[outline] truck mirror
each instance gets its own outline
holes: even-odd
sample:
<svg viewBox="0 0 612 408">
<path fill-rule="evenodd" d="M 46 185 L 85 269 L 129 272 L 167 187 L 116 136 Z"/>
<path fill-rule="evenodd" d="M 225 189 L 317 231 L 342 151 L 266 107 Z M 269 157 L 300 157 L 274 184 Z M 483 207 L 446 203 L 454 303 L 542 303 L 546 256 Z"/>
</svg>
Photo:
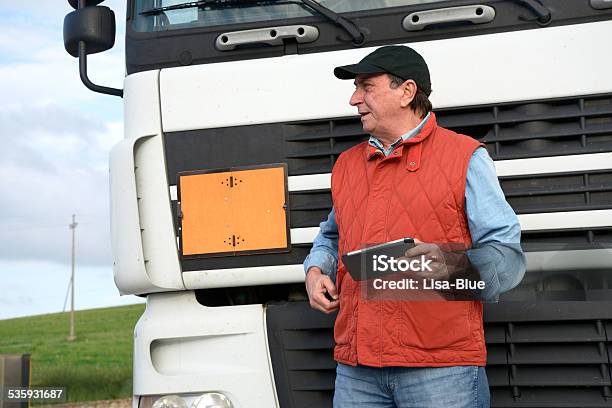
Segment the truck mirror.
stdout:
<svg viewBox="0 0 612 408">
<path fill-rule="evenodd" d="M 85 86 L 95 92 L 123 97 L 123 90 L 94 84 L 88 77 L 87 70 L 87 55 L 102 52 L 112 48 L 114 44 L 116 27 L 114 13 L 110 8 L 103 6 L 94 6 L 103 0 L 79 0 L 81 7 L 67 14 L 64 20 L 63 33 L 65 49 L 71 56 L 79 58 L 79 71 L 81 79 Z M 76 1 L 70 1 L 70 4 L 77 3 Z"/>
<path fill-rule="evenodd" d="M 74 57 L 79 57 L 79 42 L 85 42 L 86 54 L 91 54 L 105 51 L 113 47 L 115 39 L 115 17 L 113 11 L 109 8 L 104 6 L 94 7 L 89 6 L 71 12 L 67 14 L 64 20 L 63 33 L 65 50 Z"/>
<path fill-rule="evenodd" d="M 85 3 L 84 7 L 91 6 L 95 6 L 99 4 L 105 0 L 85 0 L 84 3 Z M 68 0 L 69 3 L 74 9 L 78 9 L 78 0 Z"/>
</svg>

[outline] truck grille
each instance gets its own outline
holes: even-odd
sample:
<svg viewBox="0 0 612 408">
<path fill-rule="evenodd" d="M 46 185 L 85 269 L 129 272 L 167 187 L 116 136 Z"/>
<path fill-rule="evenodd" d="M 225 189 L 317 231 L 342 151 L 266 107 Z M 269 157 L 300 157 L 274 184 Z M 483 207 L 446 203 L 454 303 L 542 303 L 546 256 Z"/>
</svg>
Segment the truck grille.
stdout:
<svg viewBox="0 0 612 408">
<path fill-rule="evenodd" d="M 485 336 L 488 350 L 487 371 L 491 393 L 491 407 L 611 407 L 612 401 L 609 355 L 612 351 L 612 310 L 610 302 L 550 302 L 537 305 L 526 303 L 512 305 L 505 303 L 485 305 Z M 281 408 L 332 407 L 335 374 L 335 363 L 333 359 L 333 317 L 311 310 L 306 302 L 293 302 L 267 305 L 267 328 L 274 375 Z"/>
<path fill-rule="evenodd" d="M 437 122 L 442 126 L 473 137 L 484 143 L 493 159 L 498 160 L 606 152 L 612 151 L 612 96 L 608 94 L 593 97 L 569 98 L 436 110 Z M 361 128 L 359 118 L 320 120 L 285 124 L 284 129 L 290 175 L 330 173 L 334 163 L 341 152 L 367 139 Z"/>
</svg>

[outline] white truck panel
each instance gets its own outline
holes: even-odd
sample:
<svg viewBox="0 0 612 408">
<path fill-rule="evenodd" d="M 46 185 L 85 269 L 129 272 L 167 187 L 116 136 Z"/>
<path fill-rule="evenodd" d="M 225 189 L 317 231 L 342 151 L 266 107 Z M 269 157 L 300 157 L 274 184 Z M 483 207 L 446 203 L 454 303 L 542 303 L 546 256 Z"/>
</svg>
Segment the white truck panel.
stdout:
<svg viewBox="0 0 612 408">
<path fill-rule="evenodd" d="M 161 133 L 161 126 L 160 105 L 158 85 L 159 77 L 159 70 L 154 70 L 133 74 L 126 77 L 124 85 L 124 126 L 125 138 L 137 138 L 156 135 Z"/>
<path fill-rule="evenodd" d="M 147 297 L 147 307 L 137 324 L 135 331 L 134 362 L 134 382 L 133 391 L 136 396 L 174 394 L 199 393 L 210 391 L 222 392 L 230 398 L 236 408 L 277 407 L 277 403 L 270 362 L 265 328 L 264 309 L 262 305 L 252 305 L 221 307 L 205 307 L 198 303 L 192 290 L 174 293 L 152 294 Z"/>
<path fill-rule="evenodd" d="M 530 175 L 559 173 L 570 172 L 602 170 L 612 169 L 612 153 L 608 152 L 606 153 L 601 153 L 574 155 L 533 158 L 495 161 L 496 172 L 498 177 Z"/>
<path fill-rule="evenodd" d="M 607 92 L 612 91 L 612 54 L 601 51 L 609 48 L 608 40 L 612 34 L 612 21 L 599 22 L 414 43 L 409 44 L 423 55 L 431 70 L 433 92 L 431 98 L 435 108 L 476 105 Z M 356 109 L 347 104 L 353 89 L 352 81 L 340 81 L 333 76 L 333 67 L 356 62 L 375 48 L 365 48 L 339 51 L 163 69 L 160 75 L 160 86 L 164 132 L 339 117 L 356 114 Z"/>
<path fill-rule="evenodd" d="M 161 134 L 143 141 L 138 147 L 135 153 L 136 176 L 138 193 L 138 204 L 141 223 L 142 242 L 147 270 L 152 282 L 159 289 L 153 290 L 157 292 L 163 290 L 184 290 L 183 284 L 170 202 L 166 173 L 165 158 Z"/>
<path fill-rule="evenodd" d="M 195 289 L 257 285 L 262 285 L 292 283 L 300 282 L 304 280 L 304 272 L 303 265 L 277 265 L 254 267 L 209 270 L 199 271 L 189 271 L 183 273 L 183 279 L 187 289 Z"/>
<path fill-rule="evenodd" d="M 111 228 L 112 232 L 115 282 L 121 294 L 139 294 L 171 290 L 184 290 L 174 232 L 166 174 L 165 159 L 162 142 L 160 107 L 158 89 L 159 71 L 152 71 L 126 77 L 124 93 L 125 125 L 125 139 L 113 148 L 110 164 L 111 174 Z"/>
<path fill-rule="evenodd" d="M 608 248 L 606 249 L 583 250 L 544 251 L 540 252 L 525 252 L 527 263 L 527 272 L 568 271 L 574 271 L 588 269 L 605 269 L 609 270 L 612 263 L 612 249 Z"/>
<path fill-rule="evenodd" d="M 110 156 L 110 174 L 111 208 L 111 227 L 113 262 L 113 270 L 115 283 L 121 294 L 144 293 L 151 289 L 152 285 L 145 267 L 140 228 L 140 220 L 136 196 L 136 184 L 134 170 L 134 143 L 137 139 L 125 139 L 113 147 Z"/>
</svg>

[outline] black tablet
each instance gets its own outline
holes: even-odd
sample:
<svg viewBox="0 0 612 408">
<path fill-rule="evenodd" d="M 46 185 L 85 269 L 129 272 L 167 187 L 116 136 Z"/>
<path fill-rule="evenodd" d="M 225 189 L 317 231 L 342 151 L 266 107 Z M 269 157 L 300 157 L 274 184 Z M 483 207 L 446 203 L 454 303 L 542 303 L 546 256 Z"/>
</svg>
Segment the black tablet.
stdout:
<svg viewBox="0 0 612 408">
<path fill-rule="evenodd" d="M 397 260 L 405 256 L 405 252 L 415 246 L 414 239 L 406 237 L 397 240 L 364 248 L 342 255 L 342 260 L 348 272 L 355 281 L 360 281 L 372 279 L 391 274 L 398 273 L 398 270 L 393 265 L 397 266 Z"/>
</svg>

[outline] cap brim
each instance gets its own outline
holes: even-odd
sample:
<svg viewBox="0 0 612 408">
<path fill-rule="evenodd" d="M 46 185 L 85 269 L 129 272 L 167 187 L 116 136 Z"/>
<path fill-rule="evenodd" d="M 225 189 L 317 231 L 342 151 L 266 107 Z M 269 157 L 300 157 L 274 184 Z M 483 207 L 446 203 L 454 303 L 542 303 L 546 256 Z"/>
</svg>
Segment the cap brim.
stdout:
<svg viewBox="0 0 612 408">
<path fill-rule="evenodd" d="M 337 78 L 342 79 L 354 79 L 357 75 L 362 74 L 368 74 L 383 73 L 387 71 L 379 67 L 366 63 L 361 62 L 361 63 L 337 67 L 334 70 L 334 74 Z"/>
</svg>

